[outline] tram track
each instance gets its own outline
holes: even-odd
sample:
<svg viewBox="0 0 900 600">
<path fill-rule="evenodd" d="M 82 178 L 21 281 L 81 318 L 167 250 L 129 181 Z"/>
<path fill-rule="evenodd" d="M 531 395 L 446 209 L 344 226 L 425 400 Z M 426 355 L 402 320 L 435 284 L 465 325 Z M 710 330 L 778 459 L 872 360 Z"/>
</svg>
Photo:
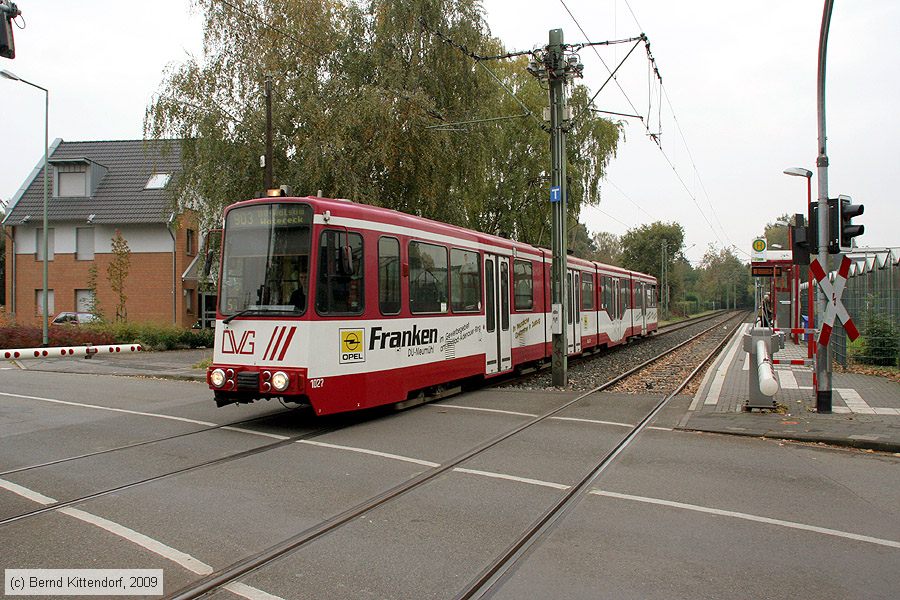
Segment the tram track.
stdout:
<svg viewBox="0 0 900 600">
<path fill-rule="evenodd" d="M 25 472 L 112 453 L 150 445 L 219 430 L 231 430 L 240 426 L 277 417 L 292 412 L 297 409 L 288 410 L 206 427 L 191 431 L 131 443 L 81 454 L 16 468 L 0 472 L 0 477 Z M 258 435 L 266 435 L 263 431 Z"/>
<path fill-rule="evenodd" d="M 270 564 L 334 532 L 363 515 L 396 499 L 457 468 L 462 464 L 520 433 L 556 415 L 595 393 L 605 390 L 712 331 L 721 329 L 721 323 L 717 321 L 713 325 L 599 385 L 552 409 L 486 441 L 460 454 L 446 462 L 421 473 L 294 535 L 233 563 L 198 580 L 166 597 L 175 600 L 186 600 L 203 596 Z M 672 397 L 678 393 L 678 388 L 655 405 L 653 409 L 610 451 L 601 460 L 600 465 L 592 470 L 578 489 L 584 489 L 659 413 Z M 553 505 L 539 522 L 537 528 L 543 528 L 560 518 L 556 515 L 565 509 L 576 495 L 567 493 L 561 501 Z M 512 554 L 506 553 L 485 570 L 491 578 L 503 569 L 503 565 L 511 564 L 516 551 L 530 542 L 526 541 L 512 546 Z M 730 315 L 728 320 L 737 320 L 738 324 L 715 347 L 694 370 L 686 382 L 711 359 L 739 325 L 742 315 Z M 525 535 L 530 539 L 536 536 L 533 526 Z M 480 589 L 481 583 L 473 585 L 466 589 Z"/>
<path fill-rule="evenodd" d="M 323 427 L 293 436 L 285 437 L 274 442 L 266 444 L 235 453 L 191 465 L 110 488 L 62 501 L 10 517 L 0 519 L 0 527 L 61 509 L 70 506 L 128 490 L 140 486 L 161 481 L 176 476 L 206 468 L 220 466 L 235 461 L 331 433 L 342 429 L 344 425 L 333 425 Z"/>
</svg>

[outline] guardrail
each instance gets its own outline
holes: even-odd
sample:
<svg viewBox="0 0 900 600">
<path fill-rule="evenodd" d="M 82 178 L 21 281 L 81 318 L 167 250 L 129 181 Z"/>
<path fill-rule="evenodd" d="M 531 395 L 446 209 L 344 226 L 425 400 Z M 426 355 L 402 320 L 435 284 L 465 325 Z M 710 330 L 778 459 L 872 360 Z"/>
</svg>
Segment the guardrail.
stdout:
<svg viewBox="0 0 900 600">
<path fill-rule="evenodd" d="M 140 344 L 120 344 L 118 345 L 84 346 L 76 346 L 12 349 L 0 350 L 0 355 L 5 359 L 13 360 L 70 357 L 82 357 L 89 358 L 97 354 L 112 354 L 124 352 L 139 352 L 144 350 Z"/>
</svg>

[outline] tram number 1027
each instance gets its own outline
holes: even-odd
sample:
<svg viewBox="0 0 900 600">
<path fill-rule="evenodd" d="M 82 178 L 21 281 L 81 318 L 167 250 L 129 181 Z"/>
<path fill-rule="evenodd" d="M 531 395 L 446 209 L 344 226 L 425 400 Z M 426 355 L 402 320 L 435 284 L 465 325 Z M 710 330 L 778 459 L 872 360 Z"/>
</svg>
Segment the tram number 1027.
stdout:
<svg viewBox="0 0 900 600">
<path fill-rule="evenodd" d="M 324 388 L 325 378 L 314 378 L 309 380 L 310 387 L 314 389 Z"/>
</svg>

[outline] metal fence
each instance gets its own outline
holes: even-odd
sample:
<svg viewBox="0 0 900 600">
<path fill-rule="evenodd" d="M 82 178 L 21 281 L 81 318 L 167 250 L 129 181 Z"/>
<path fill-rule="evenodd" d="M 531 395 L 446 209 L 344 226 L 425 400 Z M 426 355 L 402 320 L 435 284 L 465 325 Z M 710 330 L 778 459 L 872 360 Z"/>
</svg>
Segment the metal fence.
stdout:
<svg viewBox="0 0 900 600">
<path fill-rule="evenodd" d="M 858 249 L 848 255 L 852 262 L 850 274 L 842 297 L 844 304 L 857 326 L 861 336 L 855 341 L 848 341 L 844 328 L 836 322 L 832 336 L 832 347 L 835 363 L 844 366 L 856 365 L 865 366 L 900 366 L 900 275 L 900 248 Z M 801 297 L 801 314 L 808 315 L 807 296 L 804 290 Z"/>
</svg>

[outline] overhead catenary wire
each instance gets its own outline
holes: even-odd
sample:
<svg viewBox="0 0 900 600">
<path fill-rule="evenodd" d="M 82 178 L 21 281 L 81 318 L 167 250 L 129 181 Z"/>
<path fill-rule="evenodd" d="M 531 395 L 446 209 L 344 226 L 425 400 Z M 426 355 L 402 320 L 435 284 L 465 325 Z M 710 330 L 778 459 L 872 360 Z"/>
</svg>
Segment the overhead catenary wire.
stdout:
<svg viewBox="0 0 900 600">
<path fill-rule="evenodd" d="M 671 111 L 683 143 L 691 160 L 692 168 L 707 198 L 707 202 L 722 233 L 730 244 L 730 239 L 724 229 L 699 175 L 698 170 L 688 147 L 662 80 L 655 58 L 652 54 L 649 41 L 645 41 L 645 45 L 648 59 L 648 88 L 654 79 L 658 81 L 659 91 L 657 126 L 659 131 L 655 132 L 651 131 L 649 121 L 650 105 L 648 105 L 648 120 L 643 122 L 646 133 L 654 142 L 686 192 L 693 202 L 711 231 L 722 246 L 727 247 L 722 238 L 716 230 L 706 213 L 663 148 L 660 137 L 662 116 L 661 112 L 662 98 L 665 97 Z M 589 37 L 578 20 L 566 4 L 565 0 L 559 1 L 584 37 Z M 634 111 L 638 112 L 631 100 L 616 79 L 617 85 Z M 626 0 L 626 4 L 638 28 L 643 29 L 637 19 L 633 10 Z M 594 49 L 603 66 L 610 72 L 610 78 L 614 75 L 598 52 Z M 648 89 L 648 102 L 652 103 L 652 95 Z M 591 102 L 597 97 L 596 93 Z"/>
</svg>

